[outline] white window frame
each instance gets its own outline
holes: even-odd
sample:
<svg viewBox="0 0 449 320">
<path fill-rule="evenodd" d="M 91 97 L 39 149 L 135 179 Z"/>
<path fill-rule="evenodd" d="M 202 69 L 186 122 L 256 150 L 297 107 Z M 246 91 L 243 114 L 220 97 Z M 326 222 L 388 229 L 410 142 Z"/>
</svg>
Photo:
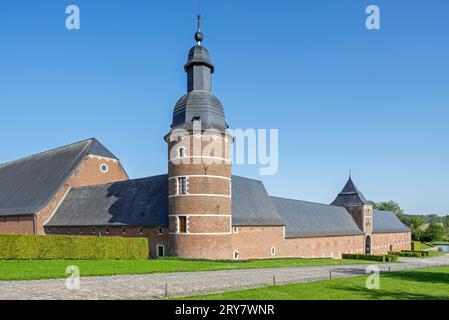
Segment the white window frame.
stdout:
<svg viewBox="0 0 449 320">
<path fill-rule="evenodd" d="M 233 259 L 235 260 L 239 260 L 239 251 L 238 250 L 234 250 L 233 255 Z"/>
<path fill-rule="evenodd" d="M 160 244 L 156 245 L 156 255 L 159 259 L 159 257 L 165 257 L 165 246 L 163 245 L 158 245 Z M 163 255 L 161 256 L 159 254 L 159 248 L 162 248 Z"/>
<path fill-rule="evenodd" d="M 188 234 L 189 232 L 189 216 L 185 215 L 181 215 L 177 216 L 177 233 L 180 234 Z M 181 217 L 185 218 L 185 232 L 180 232 L 180 219 Z"/>
<path fill-rule="evenodd" d="M 188 193 L 188 177 L 184 176 L 181 176 L 176 179 L 176 194 L 179 195 L 187 195 Z M 181 179 L 185 179 L 185 193 L 180 193 L 180 181 Z"/>
<path fill-rule="evenodd" d="M 106 163 L 102 163 L 100 166 L 100 171 L 105 174 L 109 171 L 109 167 Z M 104 168 L 106 169 L 103 169 Z"/>
<path fill-rule="evenodd" d="M 276 255 L 276 249 L 277 248 L 273 247 L 271 249 L 271 255 L 274 256 Z"/>
<path fill-rule="evenodd" d="M 183 158 L 187 157 L 187 148 L 185 147 L 181 147 L 179 148 L 178 149 L 178 158 Z"/>
</svg>

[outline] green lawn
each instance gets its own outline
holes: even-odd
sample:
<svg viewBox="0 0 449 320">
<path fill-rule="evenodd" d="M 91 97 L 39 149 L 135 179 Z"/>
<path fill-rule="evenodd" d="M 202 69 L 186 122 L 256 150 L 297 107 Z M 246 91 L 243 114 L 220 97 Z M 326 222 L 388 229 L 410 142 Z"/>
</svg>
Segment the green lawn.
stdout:
<svg viewBox="0 0 449 320">
<path fill-rule="evenodd" d="M 184 298 L 182 299 L 203 300 L 343 300 L 367 300 L 374 299 L 397 300 L 449 299 L 449 267 L 442 267 L 440 268 L 429 268 L 385 274 L 381 274 L 380 286 L 380 290 L 370 290 L 366 289 L 365 284 L 367 276 L 358 276 L 353 278 L 329 280 L 299 284 L 294 284 L 279 286 L 272 286 L 263 288 L 218 294 L 195 297 Z"/>
<path fill-rule="evenodd" d="M 97 276 L 127 274 L 145 274 L 167 272 L 181 272 L 206 271 L 257 268 L 266 268 L 328 265 L 357 264 L 373 264 L 373 261 L 352 260 L 346 259 L 342 260 L 326 259 L 283 259 L 261 260 L 239 261 L 212 261 L 169 259 L 162 259 L 158 260 L 52 260 L 30 261 L 26 260 L 8 261 L 0 260 L 0 280 L 30 280 L 39 279 L 62 278 L 66 277 L 65 271 L 67 266 L 71 265 L 75 265 L 79 267 L 81 276 Z"/>
</svg>

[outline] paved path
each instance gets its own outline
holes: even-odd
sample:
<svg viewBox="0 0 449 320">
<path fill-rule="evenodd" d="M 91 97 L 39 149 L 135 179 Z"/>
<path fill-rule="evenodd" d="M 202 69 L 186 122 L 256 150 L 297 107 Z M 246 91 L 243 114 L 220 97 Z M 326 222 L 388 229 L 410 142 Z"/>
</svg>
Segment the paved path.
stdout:
<svg viewBox="0 0 449 320">
<path fill-rule="evenodd" d="M 277 284 L 296 283 L 329 279 L 331 272 L 332 278 L 348 277 L 365 274 L 367 265 L 364 265 L 328 266 L 235 270 L 200 272 L 110 276 L 104 277 L 92 277 L 80 278 L 80 290 L 68 290 L 65 285 L 65 279 L 60 279 L 29 281 L 0 281 L 0 299 L 87 299 L 163 299 L 167 290 L 168 297 L 185 296 L 221 292 L 260 287 L 273 284 L 273 276 Z M 449 265 L 449 255 L 422 259 L 412 258 L 401 258 L 401 263 L 377 265 L 381 271 L 392 271 L 408 270 L 422 267 L 433 266 Z"/>
</svg>

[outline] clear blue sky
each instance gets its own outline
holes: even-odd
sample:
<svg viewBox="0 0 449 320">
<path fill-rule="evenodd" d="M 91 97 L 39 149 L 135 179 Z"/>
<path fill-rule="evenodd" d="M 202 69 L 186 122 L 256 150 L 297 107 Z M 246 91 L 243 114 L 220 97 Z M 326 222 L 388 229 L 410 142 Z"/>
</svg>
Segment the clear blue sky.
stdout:
<svg viewBox="0 0 449 320">
<path fill-rule="evenodd" d="M 234 128 L 278 128 L 280 136 L 279 172 L 276 176 L 260 177 L 256 166 L 235 167 L 233 173 L 262 179 L 271 194 L 313 201 L 329 203 L 342 188 L 351 168 L 355 182 L 368 199 L 379 201 L 394 199 L 410 213 L 449 214 L 449 2 L 445 0 L 344 0 L 270 0 L 204 0 L 202 4 L 204 43 L 209 49 L 216 67 L 214 78 L 214 92 L 224 104 L 228 122 Z M 169 129 L 174 104 L 185 91 L 185 76 L 183 69 L 188 50 L 194 43 L 196 1 L 100 0 L 43 0 L 38 1 L 6 0 L 0 2 L 0 163 L 94 136 L 118 155 L 132 178 L 164 173 L 167 167 L 166 146 L 162 138 Z M 365 27 L 365 7 L 374 3 L 381 8 L 382 31 L 368 31 Z M 68 32 L 65 28 L 65 7 L 74 3 L 81 8 L 81 30 Z"/>
</svg>

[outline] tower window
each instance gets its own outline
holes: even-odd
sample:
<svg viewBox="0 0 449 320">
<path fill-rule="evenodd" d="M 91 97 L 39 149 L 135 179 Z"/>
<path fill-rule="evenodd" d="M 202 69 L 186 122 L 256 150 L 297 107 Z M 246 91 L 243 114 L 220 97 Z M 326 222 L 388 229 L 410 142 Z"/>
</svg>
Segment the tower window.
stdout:
<svg viewBox="0 0 449 320">
<path fill-rule="evenodd" d="M 187 194 L 187 178 L 185 177 L 182 177 L 178 178 L 178 194 Z"/>
<path fill-rule="evenodd" d="M 186 148 L 184 147 L 182 147 L 178 149 L 178 156 L 181 158 L 186 157 Z"/>
<path fill-rule="evenodd" d="M 187 233 L 187 217 L 185 216 L 181 216 L 177 218 L 179 219 L 178 231 L 180 233 Z"/>
</svg>

